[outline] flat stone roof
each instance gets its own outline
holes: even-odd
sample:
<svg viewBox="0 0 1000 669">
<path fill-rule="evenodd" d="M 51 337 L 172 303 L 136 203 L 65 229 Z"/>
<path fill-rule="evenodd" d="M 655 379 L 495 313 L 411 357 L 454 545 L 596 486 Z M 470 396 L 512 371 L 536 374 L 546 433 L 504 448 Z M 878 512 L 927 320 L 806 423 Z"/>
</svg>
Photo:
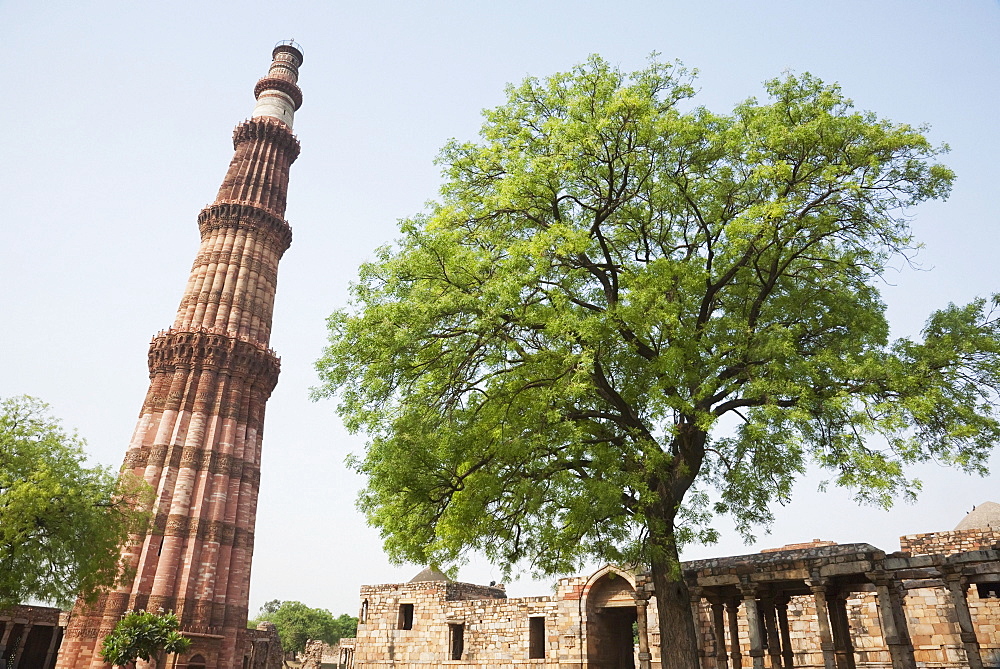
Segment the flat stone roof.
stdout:
<svg viewBox="0 0 1000 669">
<path fill-rule="evenodd" d="M 682 563 L 683 571 L 715 570 L 749 566 L 753 566 L 763 570 L 785 563 L 806 560 L 856 557 L 861 558 L 876 553 L 885 553 L 880 549 L 867 543 L 854 543 L 850 544 L 838 544 L 801 549 L 783 550 L 734 556 L 696 560 Z"/>
</svg>

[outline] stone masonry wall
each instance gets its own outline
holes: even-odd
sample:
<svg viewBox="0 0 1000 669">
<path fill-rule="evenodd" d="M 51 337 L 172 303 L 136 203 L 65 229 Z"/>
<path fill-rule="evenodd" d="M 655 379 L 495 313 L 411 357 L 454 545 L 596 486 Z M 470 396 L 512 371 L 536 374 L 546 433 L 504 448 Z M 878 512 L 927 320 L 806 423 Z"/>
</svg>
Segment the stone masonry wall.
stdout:
<svg viewBox="0 0 1000 669">
<path fill-rule="evenodd" d="M 486 592 L 493 597 L 482 599 L 469 599 L 473 593 L 499 589 L 484 586 L 439 582 L 362 587 L 361 596 L 367 603 L 365 620 L 359 623 L 356 645 L 355 667 L 390 666 L 400 669 L 411 669 L 447 665 L 474 665 L 489 666 L 517 664 L 557 668 L 560 630 L 558 626 L 560 603 L 549 596 L 511 599 L 497 596 L 498 592 Z M 528 658 L 529 617 L 545 617 L 544 658 L 532 659 Z M 454 635 L 461 628 L 462 642 L 461 659 L 452 659 Z M 404 623 L 400 608 L 412 605 L 412 624 L 410 629 L 401 629 Z"/>
<path fill-rule="evenodd" d="M 972 529 L 909 535 L 900 537 L 901 550 L 912 555 L 931 555 L 935 554 L 948 555 L 964 552 L 987 549 L 1000 543 L 1000 530 L 988 529 Z"/>
</svg>

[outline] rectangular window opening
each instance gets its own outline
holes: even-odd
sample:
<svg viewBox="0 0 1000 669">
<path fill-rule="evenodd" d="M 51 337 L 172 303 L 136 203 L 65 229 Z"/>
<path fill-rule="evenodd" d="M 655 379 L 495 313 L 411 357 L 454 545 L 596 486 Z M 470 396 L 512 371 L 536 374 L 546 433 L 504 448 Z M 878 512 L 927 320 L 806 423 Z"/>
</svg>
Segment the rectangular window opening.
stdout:
<svg viewBox="0 0 1000 669">
<path fill-rule="evenodd" d="M 400 603 L 398 621 L 398 629 L 405 630 L 411 630 L 413 626 L 413 619 L 414 605 L 411 603 L 402 604 Z"/>
<path fill-rule="evenodd" d="M 995 583 L 980 583 L 976 584 L 978 594 L 980 599 L 993 598 L 1000 598 L 1000 582 Z"/>
<path fill-rule="evenodd" d="M 545 656 L 545 616 L 533 616 L 529 618 L 529 659 L 543 659 Z"/>
<path fill-rule="evenodd" d="M 449 624 L 449 635 L 450 659 L 455 660 L 459 660 L 463 659 L 464 647 L 464 624 Z"/>
</svg>

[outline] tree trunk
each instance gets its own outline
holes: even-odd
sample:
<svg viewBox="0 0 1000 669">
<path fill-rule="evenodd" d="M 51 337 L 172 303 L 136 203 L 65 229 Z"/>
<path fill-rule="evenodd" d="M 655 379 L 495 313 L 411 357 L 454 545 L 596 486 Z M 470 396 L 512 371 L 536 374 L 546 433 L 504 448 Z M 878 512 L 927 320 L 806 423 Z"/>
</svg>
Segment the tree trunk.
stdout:
<svg viewBox="0 0 1000 669">
<path fill-rule="evenodd" d="M 698 641 L 691 606 L 689 592 L 681 571 L 678 553 L 671 531 L 667 537 L 649 537 L 654 545 L 651 566 L 652 577 L 657 605 L 660 639 L 661 669 L 700 669 Z"/>
<path fill-rule="evenodd" d="M 661 669 L 700 669 L 699 643 L 692 610 L 689 591 L 682 572 L 675 535 L 675 519 L 685 495 L 699 473 L 703 459 L 707 433 L 696 428 L 694 419 L 679 424 L 672 450 L 676 454 L 664 476 L 657 476 L 650 479 L 651 502 L 646 510 L 651 573 L 657 605 L 660 640 Z"/>
</svg>

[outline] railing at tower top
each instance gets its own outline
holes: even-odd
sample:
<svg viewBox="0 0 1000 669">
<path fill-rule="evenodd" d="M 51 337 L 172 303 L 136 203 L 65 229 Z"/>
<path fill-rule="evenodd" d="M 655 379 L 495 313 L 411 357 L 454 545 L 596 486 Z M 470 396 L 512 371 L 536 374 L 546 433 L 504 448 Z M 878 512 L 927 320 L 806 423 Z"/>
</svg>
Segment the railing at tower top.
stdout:
<svg viewBox="0 0 1000 669">
<path fill-rule="evenodd" d="M 300 54 L 304 54 L 302 46 L 293 39 L 289 39 L 287 40 L 280 40 L 275 44 L 275 48 L 283 46 L 289 46 L 297 50 Z"/>
</svg>

